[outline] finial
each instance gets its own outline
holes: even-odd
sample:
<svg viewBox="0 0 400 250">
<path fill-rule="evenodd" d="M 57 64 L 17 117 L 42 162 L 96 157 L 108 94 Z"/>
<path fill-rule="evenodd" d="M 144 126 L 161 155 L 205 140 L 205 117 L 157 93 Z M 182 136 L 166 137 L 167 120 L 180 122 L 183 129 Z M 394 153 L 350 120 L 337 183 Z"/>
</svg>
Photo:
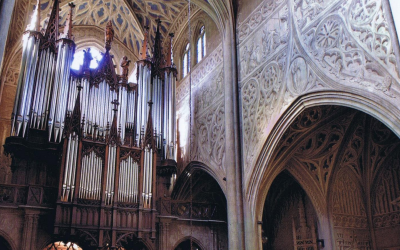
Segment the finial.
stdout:
<svg viewBox="0 0 400 250">
<path fill-rule="evenodd" d="M 143 43 L 140 53 L 140 60 L 144 60 L 148 59 L 149 56 L 148 51 L 148 38 L 149 28 L 148 26 L 144 26 L 144 32 L 145 30 Z"/>
<path fill-rule="evenodd" d="M 70 39 L 72 38 L 72 13 L 75 6 L 71 1 L 68 5 L 69 5 L 70 9 L 67 17 L 66 24 L 64 28 L 64 32 L 63 33 L 65 38 Z"/>
<path fill-rule="evenodd" d="M 172 67 L 173 65 L 172 52 L 172 48 L 173 44 L 172 42 L 174 35 L 174 33 L 169 33 L 170 41 L 170 42 L 169 46 L 167 50 L 166 63 L 166 67 Z"/>
<path fill-rule="evenodd" d="M 29 30 L 40 32 L 40 0 L 37 0 L 36 7 L 32 16 L 31 22 L 30 23 L 28 27 L 28 31 Z"/>
</svg>

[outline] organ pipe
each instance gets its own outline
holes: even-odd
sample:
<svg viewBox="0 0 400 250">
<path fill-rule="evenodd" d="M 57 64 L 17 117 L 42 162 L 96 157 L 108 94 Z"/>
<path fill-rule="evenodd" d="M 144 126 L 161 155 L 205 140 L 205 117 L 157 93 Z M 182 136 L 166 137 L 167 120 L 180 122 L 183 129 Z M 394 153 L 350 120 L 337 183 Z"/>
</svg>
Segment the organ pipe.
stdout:
<svg viewBox="0 0 400 250">
<path fill-rule="evenodd" d="M 139 178 L 138 163 L 130 156 L 126 159 L 121 161 L 120 166 L 119 186 L 118 195 L 118 201 L 128 203 L 137 203 L 138 199 L 138 185 L 139 181 L 138 176 Z"/>
<path fill-rule="evenodd" d="M 101 196 L 100 197 L 101 183 L 101 177 L 103 169 L 103 162 L 102 158 L 97 155 L 93 150 L 90 153 L 82 157 L 81 177 L 81 181 L 79 191 L 79 198 L 82 199 L 100 200 Z"/>
<path fill-rule="evenodd" d="M 148 52 L 148 28 L 146 31 L 140 59 L 137 63 L 137 84 L 127 83 L 127 64 L 122 65 L 124 74 L 120 75 L 116 74 L 110 53 L 112 37 L 112 26 L 109 21 L 106 30 L 106 51 L 97 69 L 89 69 L 91 57 L 88 49 L 86 50 L 83 65 L 79 70 L 70 70 L 75 51 L 75 43 L 71 40 L 72 12 L 72 3 L 63 34 L 59 35 L 57 28 L 52 34 L 48 33 L 58 26 L 58 0 L 55 0 L 48 30 L 43 34 L 37 30 L 39 14 L 35 14 L 33 29 L 24 35 L 21 71 L 18 79 L 17 92 L 12 115 L 12 136 L 27 138 L 28 130 L 41 130 L 47 132 L 47 142 L 53 144 L 64 143 L 60 182 L 59 197 L 62 202 L 71 202 L 75 199 L 94 200 L 104 200 L 105 206 L 112 206 L 114 201 L 125 203 L 139 203 L 145 208 L 151 208 L 154 189 L 155 172 L 157 160 L 175 160 L 176 128 L 175 104 L 176 70 L 171 60 L 171 50 L 166 61 L 161 53 L 161 37 L 158 26 L 154 51 L 152 59 Z M 122 148 L 129 153 L 127 157 L 120 154 Z M 112 106 L 119 103 L 119 110 Z"/>
</svg>

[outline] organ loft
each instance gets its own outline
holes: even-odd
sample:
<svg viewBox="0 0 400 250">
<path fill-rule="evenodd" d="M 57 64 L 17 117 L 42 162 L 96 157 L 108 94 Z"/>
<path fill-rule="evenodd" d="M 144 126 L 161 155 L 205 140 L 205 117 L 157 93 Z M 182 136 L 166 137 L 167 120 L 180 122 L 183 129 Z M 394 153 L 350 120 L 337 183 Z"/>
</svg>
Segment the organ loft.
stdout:
<svg viewBox="0 0 400 250">
<path fill-rule="evenodd" d="M 111 21 L 106 22 L 104 36 L 104 51 L 96 69 L 88 67 L 93 59 L 90 48 L 85 49 L 81 67 L 77 70 L 71 69 L 75 51 L 72 25 L 74 4 L 70 2 L 68 15 L 63 31 L 59 30 L 59 1 L 55 0 L 45 31 L 41 32 L 39 26 L 39 8 L 35 9 L 31 23 L 23 37 L 23 54 L 16 96 L 12 114 L 12 130 L 4 146 L 6 152 L 12 156 L 12 169 L 16 173 L 13 182 L 21 185 L 10 189 L 11 203 L 25 207 L 34 214 L 26 221 L 35 227 L 39 227 L 52 241 L 43 249 L 127 249 L 164 249 L 169 225 L 179 220 L 182 228 L 188 232 L 194 228 L 215 233 L 212 245 L 219 247 L 218 233 L 226 227 L 223 210 L 215 203 L 196 202 L 191 198 L 181 199 L 179 193 L 172 194 L 177 172 L 176 145 L 176 99 L 175 95 L 177 70 L 172 60 L 172 33 L 168 38 L 167 47 L 163 49 L 158 19 L 152 49 L 149 45 L 150 36 L 147 27 L 137 66 L 136 83 L 128 82 L 128 69 L 131 61 L 124 55 L 121 65 L 121 74 L 116 74 L 116 66 L 111 51 L 115 31 Z M 26 230 L 28 235 L 23 243 L 23 249 L 34 249 L 34 231 Z M 189 242 L 192 247 L 196 247 L 196 242 Z"/>
</svg>

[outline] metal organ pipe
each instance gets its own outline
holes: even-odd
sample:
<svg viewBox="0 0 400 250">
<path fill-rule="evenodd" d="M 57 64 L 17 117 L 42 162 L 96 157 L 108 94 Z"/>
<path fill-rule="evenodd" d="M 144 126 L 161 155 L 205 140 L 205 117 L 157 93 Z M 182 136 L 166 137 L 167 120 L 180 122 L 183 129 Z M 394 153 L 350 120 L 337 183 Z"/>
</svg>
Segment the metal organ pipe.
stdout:
<svg viewBox="0 0 400 250">
<path fill-rule="evenodd" d="M 164 88 L 164 115 L 163 119 L 164 123 L 163 130 L 164 141 L 165 139 L 164 153 L 163 157 L 166 159 L 176 160 L 175 154 L 176 132 L 176 114 L 175 110 L 176 102 L 175 90 L 176 86 L 175 77 L 173 73 L 166 71 L 164 79 L 165 79 Z"/>
<path fill-rule="evenodd" d="M 16 97 L 13 110 L 12 121 L 12 127 L 11 136 L 19 136 L 22 128 L 22 137 L 24 137 L 29 120 L 30 113 L 30 103 L 32 99 L 32 94 L 34 82 L 34 78 L 36 69 L 39 50 L 40 40 L 30 33 L 24 46 L 20 74 L 18 80 L 17 90 Z"/>
<path fill-rule="evenodd" d="M 143 169 L 144 173 L 143 178 L 143 191 L 142 195 L 143 201 L 143 205 L 145 208 L 149 208 L 151 203 L 152 193 L 152 176 L 153 156 L 153 150 L 150 145 L 149 145 L 144 148 L 144 165 Z"/>
<path fill-rule="evenodd" d="M 146 126 L 148 118 L 148 102 L 152 100 L 151 97 L 151 70 L 150 66 L 147 61 L 142 63 L 138 63 L 138 100 L 139 98 L 138 107 L 138 124 L 136 130 L 137 140 L 139 144 L 143 138 L 143 132 Z"/>
<path fill-rule="evenodd" d="M 103 163 L 102 158 L 98 156 L 94 151 L 89 152 L 91 153 L 85 155 L 82 159 L 81 178 L 81 183 L 79 189 L 79 199 L 85 199 L 100 200 L 101 180 L 101 175 L 103 167 Z"/>
<path fill-rule="evenodd" d="M 54 142 L 61 142 L 64 127 L 65 111 L 66 113 L 67 101 L 69 84 L 70 72 L 70 66 L 72 62 L 74 47 L 69 44 L 62 41 L 59 44 L 58 51 L 56 67 L 56 71 L 54 81 L 54 85 L 51 97 L 51 103 L 49 119 L 49 142 L 53 138 Z"/>
<path fill-rule="evenodd" d="M 138 163 L 134 161 L 130 155 L 128 158 L 121 161 L 119 181 L 118 201 L 122 202 L 137 203 L 137 194 L 138 188 L 137 190 L 139 180 L 138 177 Z"/>
<path fill-rule="evenodd" d="M 106 184 L 105 195 L 105 204 L 109 206 L 112 202 L 114 193 L 114 178 L 115 174 L 116 156 L 116 146 L 110 145 L 109 148 L 108 168 L 107 180 Z"/>
<path fill-rule="evenodd" d="M 79 140 L 77 136 L 74 131 L 74 133 L 69 135 L 68 139 L 68 143 L 66 155 L 66 162 L 63 185 L 62 200 L 63 201 L 72 201 L 75 187 L 75 180 L 76 166 L 78 150 Z"/>
</svg>

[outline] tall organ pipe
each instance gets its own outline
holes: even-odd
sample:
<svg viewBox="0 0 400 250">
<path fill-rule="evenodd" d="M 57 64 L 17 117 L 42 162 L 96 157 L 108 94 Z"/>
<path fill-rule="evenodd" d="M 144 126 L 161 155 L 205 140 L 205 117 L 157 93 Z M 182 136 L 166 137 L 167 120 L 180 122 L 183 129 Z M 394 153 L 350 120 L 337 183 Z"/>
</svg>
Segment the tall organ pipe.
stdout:
<svg viewBox="0 0 400 250">
<path fill-rule="evenodd" d="M 105 203 L 106 205 L 110 205 L 113 199 L 114 191 L 114 182 L 116 157 L 116 146 L 111 146 L 110 144 L 109 149 L 108 168 L 107 180 L 106 184 L 105 197 Z"/>
<path fill-rule="evenodd" d="M 139 180 L 138 177 L 138 163 L 134 161 L 130 155 L 127 159 L 122 160 L 120 164 L 121 164 L 119 180 L 118 201 L 122 202 L 137 203 L 137 189 Z"/>
<path fill-rule="evenodd" d="M 175 111 L 176 103 L 176 96 L 175 92 L 176 86 L 175 77 L 173 73 L 166 69 L 164 77 L 165 81 L 164 86 L 164 101 L 163 134 L 162 132 L 165 142 L 163 153 L 163 158 L 168 159 L 176 160 L 175 152 L 176 138 L 176 109 Z"/>
<path fill-rule="evenodd" d="M 22 137 L 24 137 L 28 123 L 30 114 L 30 103 L 32 99 L 32 94 L 34 82 L 34 78 L 36 69 L 39 50 L 40 40 L 35 37 L 35 32 L 29 32 L 26 43 L 24 41 L 24 46 L 22 59 L 20 73 L 18 80 L 16 97 L 13 110 L 12 117 L 12 125 L 11 136 L 19 136 L 22 128 Z"/>
<path fill-rule="evenodd" d="M 72 45 L 68 42 L 64 42 L 63 39 L 59 41 L 58 51 L 54 81 L 54 84 L 51 96 L 51 103 L 49 119 L 49 142 L 53 138 L 53 142 L 60 142 L 62 138 L 62 135 L 64 127 L 64 121 L 67 104 L 68 90 L 69 84 L 70 70 L 70 66 L 72 62 L 73 55 L 74 49 L 74 45 Z"/>
<path fill-rule="evenodd" d="M 146 128 L 146 124 L 148 119 L 148 102 L 151 101 L 151 90 L 152 86 L 151 81 L 151 64 L 147 61 L 142 61 L 138 63 L 138 97 L 139 101 L 138 106 L 138 123 L 136 130 L 137 140 L 140 144 L 143 139 L 142 131 Z"/>
<path fill-rule="evenodd" d="M 84 199 L 100 200 L 101 178 L 103 167 L 103 162 L 101 158 L 92 150 L 90 153 L 82 157 L 81 180 L 79 190 L 79 198 Z"/>
</svg>

